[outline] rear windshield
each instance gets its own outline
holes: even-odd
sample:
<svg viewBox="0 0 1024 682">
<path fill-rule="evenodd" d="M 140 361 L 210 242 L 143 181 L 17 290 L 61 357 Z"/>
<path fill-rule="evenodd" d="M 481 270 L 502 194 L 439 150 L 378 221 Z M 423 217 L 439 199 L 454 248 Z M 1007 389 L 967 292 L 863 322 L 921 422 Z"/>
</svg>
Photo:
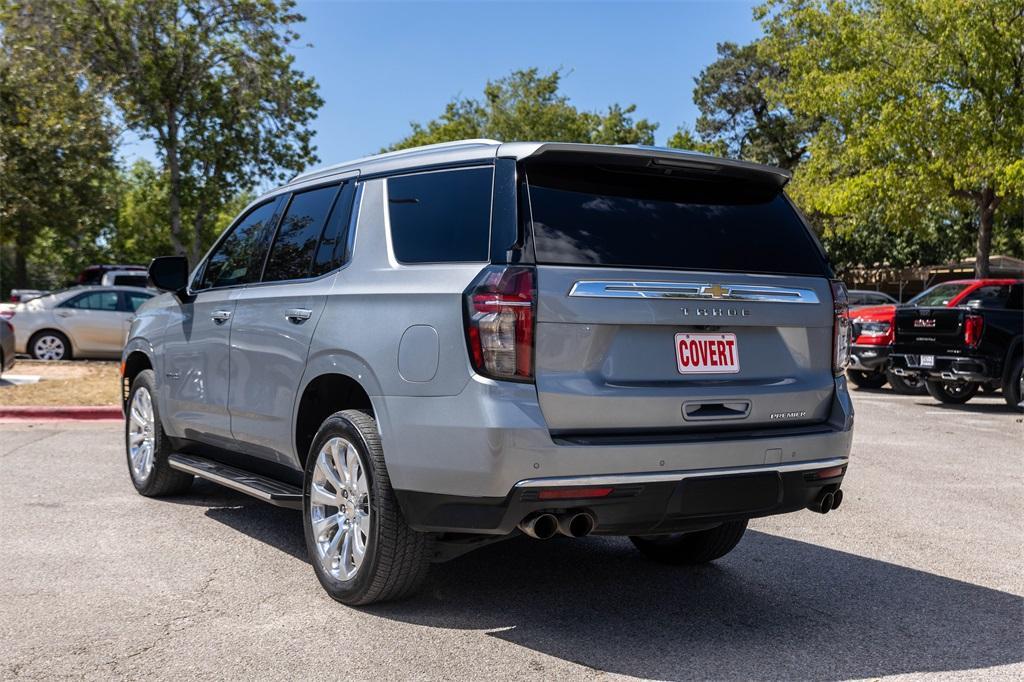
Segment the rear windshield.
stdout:
<svg viewBox="0 0 1024 682">
<path fill-rule="evenodd" d="M 527 176 L 537 262 L 551 264 L 746 272 L 829 276 L 829 269 L 820 249 L 791 205 L 777 187 L 742 181 L 698 177 L 662 177 L 657 175 L 620 172 L 613 168 L 549 163 L 527 166 Z"/>
</svg>

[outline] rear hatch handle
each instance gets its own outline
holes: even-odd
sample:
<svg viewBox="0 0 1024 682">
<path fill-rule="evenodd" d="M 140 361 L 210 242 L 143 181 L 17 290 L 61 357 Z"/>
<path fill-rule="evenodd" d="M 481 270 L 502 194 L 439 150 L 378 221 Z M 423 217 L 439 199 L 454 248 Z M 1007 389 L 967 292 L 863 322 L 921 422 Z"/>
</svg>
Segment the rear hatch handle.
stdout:
<svg viewBox="0 0 1024 682">
<path fill-rule="evenodd" d="M 744 419 L 750 414 L 751 404 L 750 400 L 733 400 L 731 401 L 689 401 L 684 403 L 682 407 L 682 415 L 685 421 L 702 421 Z"/>
</svg>

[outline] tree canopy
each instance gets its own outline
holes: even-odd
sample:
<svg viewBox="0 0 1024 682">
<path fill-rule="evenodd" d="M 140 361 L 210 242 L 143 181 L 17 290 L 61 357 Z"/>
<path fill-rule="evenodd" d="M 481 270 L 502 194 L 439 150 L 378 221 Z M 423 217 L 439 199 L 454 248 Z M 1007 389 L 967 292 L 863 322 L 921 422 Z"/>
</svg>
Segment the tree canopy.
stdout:
<svg viewBox="0 0 1024 682">
<path fill-rule="evenodd" d="M 424 124 L 411 122 L 412 132 L 388 149 L 398 149 L 470 138 L 491 138 L 507 142 L 541 140 L 611 144 L 653 144 L 657 124 L 644 119 L 634 121 L 635 105 L 612 104 L 603 112 L 580 111 L 559 89 L 563 74 L 559 69 L 543 75 L 535 68 L 514 71 L 511 75 L 486 83 L 483 99 L 457 98 L 448 103 L 439 117 Z"/>
<path fill-rule="evenodd" d="M 309 125 L 322 103 L 315 81 L 293 67 L 294 57 L 287 49 L 298 36 L 291 27 L 304 18 L 292 11 L 292 0 L 260 0 L 49 0 L 47 4 L 64 38 L 88 67 L 89 77 L 109 94 L 126 128 L 156 143 L 157 155 L 165 169 L 170 243 L 175 252 L 197 259 L 211 239 L 210 226 L 225 203 L 240 192 L 251 190 L 260 179 L 282 179 L 316 160 Z"/>
<path fill-rule="evenodd" d="M 864 222 L 882 230 L 905 226 L 926 227 L 930 216 L 955 214 L 961 207 L 973 210 L 976 229 L 977 275 L 986 276 L 997 211 L 1006 200 L 1019 197 L 1024 189 L 1024 6 L 1017 0 L 988 0 L 984 2 L 952 2 L 940 0 L 772 0 L 757 10 L 766 34 L 758 54 L 781 65 L 786 75 L 762 81 L 772 101 L 797 115 L 820 123 L 809 143 L 807 159 L 798 167 L 791 193 L 805 209 L 831 218 L 849 230 Z"/>
<path fill-rule="evenodd" d="M 115 174 L 114 133 L 102 95 L 85 77 L 80 63 L 60 48 L 49 24 L 43 20 L 34 4 L 0 4 L 3 33 L 0 53 L 0 243 L 5 255 L 3 288 L 29 286 L 29 266 L 35 271 L 48 274 L 61 262 L 77 266 L 96 252 L 96 235 L 112 215 L 113 203 L 107 188 Z"/>
</svg>

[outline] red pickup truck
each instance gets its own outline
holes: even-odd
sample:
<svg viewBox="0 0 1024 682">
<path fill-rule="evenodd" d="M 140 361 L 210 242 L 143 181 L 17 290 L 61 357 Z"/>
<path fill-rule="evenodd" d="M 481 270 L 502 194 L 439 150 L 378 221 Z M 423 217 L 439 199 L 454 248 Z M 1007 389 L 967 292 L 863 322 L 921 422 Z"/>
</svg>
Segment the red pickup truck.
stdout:
<svg viewBox="0 0 1024 682">
<path fill-rule="evenodd" d="M 895 392 L 905 394 L 924 394 L 926 390 L 923 380 L 913 376 L 898 376 L 890 371 L 889 357 L 894 338 L 895 305 L 880 305 L 853 309 L 849 313 L 852 322 L 853 336 L 850 365 L 847 374 L 850 381 L 860 388 L 881 388 L 887 381 Z M 922 307 L 954 307 L 997 294 L 1001 287 L 1015 283 L 1015 279 L 971 279 L 947 281 L 936 285 L 915 296 L 903 305 Z"/>
</svg>

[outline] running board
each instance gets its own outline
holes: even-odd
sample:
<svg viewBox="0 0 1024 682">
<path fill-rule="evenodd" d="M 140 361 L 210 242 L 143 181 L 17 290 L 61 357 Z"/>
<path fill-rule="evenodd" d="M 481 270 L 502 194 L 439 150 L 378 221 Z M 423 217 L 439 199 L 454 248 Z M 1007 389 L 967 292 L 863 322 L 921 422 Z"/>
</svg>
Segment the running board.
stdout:
<svg viewBox="0 0 1024 682">
<path fill-rule="evenodd" d="M 193 455 L 175 453 L 168 456 L 168 463 L 171 468 L 203 478 L 277 506 L 301 510 L 303 503 L 301 489 L 270 478 L 218 463 L 211 460 Z"/>
</svg>

